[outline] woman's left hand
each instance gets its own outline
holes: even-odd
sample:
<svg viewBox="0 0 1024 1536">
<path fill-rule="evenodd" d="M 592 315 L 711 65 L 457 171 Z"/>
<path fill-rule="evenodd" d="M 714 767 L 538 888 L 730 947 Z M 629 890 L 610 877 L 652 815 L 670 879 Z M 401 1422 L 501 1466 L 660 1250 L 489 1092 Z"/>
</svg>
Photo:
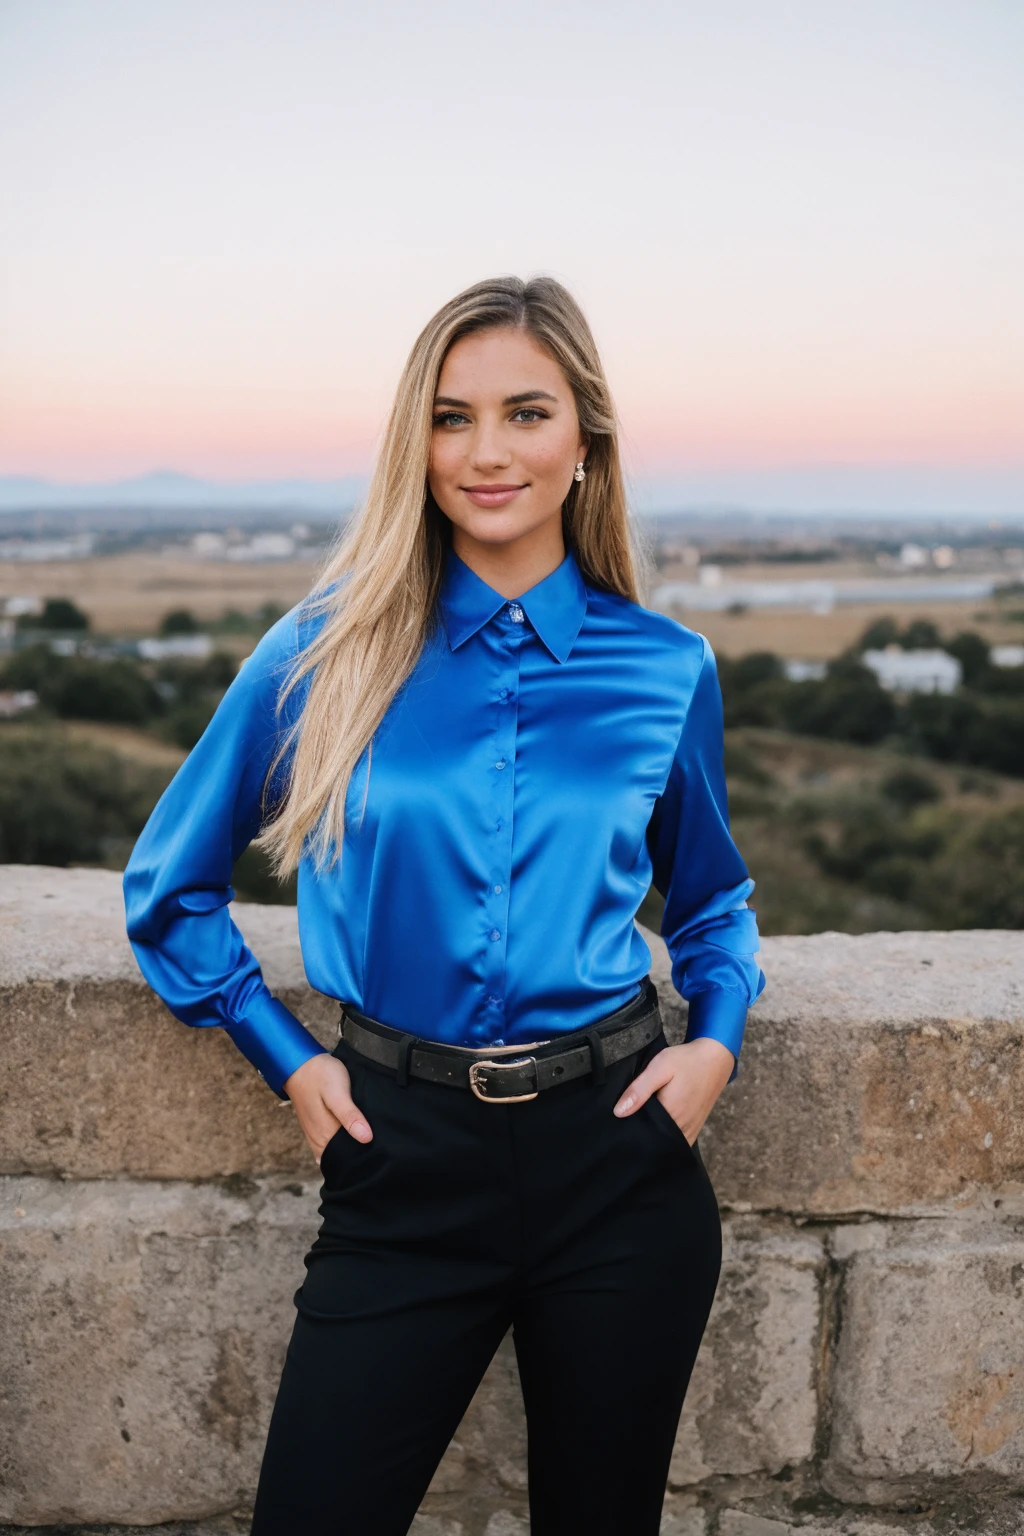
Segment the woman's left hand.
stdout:
<svg viewBox="0 0 1024 1536">
<path fill-rule="evenodd" d="M 620 1117 L 635 1113 L 654 1092 L 691 1146 L 695 1141 L 709 1113 L 730 1076 L 735 1062 L 732 1052 L 720 1042 L 709 1037 L 701 1037 L 686 1043 L 662 1049 L 630 1084 L 614 1108 L 614 1113 Z"/>
</svg>

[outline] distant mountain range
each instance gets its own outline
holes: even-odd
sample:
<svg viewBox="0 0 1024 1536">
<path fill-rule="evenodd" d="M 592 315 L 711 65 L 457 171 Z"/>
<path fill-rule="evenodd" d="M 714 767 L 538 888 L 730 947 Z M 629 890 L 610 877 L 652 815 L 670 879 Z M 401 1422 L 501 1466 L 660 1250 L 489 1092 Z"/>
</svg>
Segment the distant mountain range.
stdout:
<svg viewBox="0 0 1024 1536">
<path fill-rule="evenodd" d="M 0 477 L 0 513 L 121 509 L 164 511 L 276 511 L 331 518 L 350 508 L 366 488 L 366 477 L 350 476 L 331 481 L 287 480 L 244 482 L 211 482 L 173 471 L 162 471 L 106 484 L 61 484 L 34 477 Z"/>
<path fill-rule="evenodd" d="M 689 512 L 713 513 L 717 510 L 772 515 L 915 518 L 997 519 L 1024 524 L 1024 464 L 998 467 L 902 465 L 888 466 L 851 465 L 693 470 L 633 481 L 631 491 L 636 510 L 653 515 Z M 316 520 L 330 520 L 352 508 L 366 490 L 367 476 L 351 475 L 331 480 L 297 479 L 225 482 L 208 481 L 168 469 L 106 484 L 67 484 L 29 477 L 0 476 L 0 514 L 118 512 L 201 515 L 231 514 L 296 514 Z"/>
</svg>

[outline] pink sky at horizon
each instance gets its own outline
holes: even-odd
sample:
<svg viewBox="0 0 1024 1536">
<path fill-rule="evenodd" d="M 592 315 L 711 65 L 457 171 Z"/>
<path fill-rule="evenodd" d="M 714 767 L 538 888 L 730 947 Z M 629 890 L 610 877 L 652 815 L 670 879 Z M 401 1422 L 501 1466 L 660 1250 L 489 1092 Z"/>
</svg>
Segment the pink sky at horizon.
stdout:
<svg viewBox="0 0 1024 1536">
<path fill-rule="evenodd" d="M 468 22 L 454 0 L 427 9 L 388 0 L 369 10 L 315 0 L 153 0 L 149 3 L 8 0 L 0 14 L 0 170 L 8 199 L 0 261 L 0 474 L 86 481 L 121 479 L 163 467 L 213 479 L 326 478 L 367 471 L 401 363 L 420 324 L 451 293 L 488 272 L 550 270 L 578 293 L 594 325 L 621 412 L 628 463 L 639 477 L 819 465 L 1024 468 L 1024 92 L 1024 10 L 1001 0 L 787 0 L 611 4 L 525 0 L 514 14 L 482 7 Z"/>
</svg>

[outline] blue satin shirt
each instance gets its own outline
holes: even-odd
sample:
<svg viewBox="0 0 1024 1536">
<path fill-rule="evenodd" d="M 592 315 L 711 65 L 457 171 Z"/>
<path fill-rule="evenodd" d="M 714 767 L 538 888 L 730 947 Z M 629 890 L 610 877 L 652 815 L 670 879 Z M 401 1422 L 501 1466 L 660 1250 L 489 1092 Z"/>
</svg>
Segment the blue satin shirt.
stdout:
<svg viewBox="0 0 1024 1536">
<path fill-rule="evenodd" d="M 666 897 L 663 924 L 675 986 L 689 1002 L 687 1037 L 713 1036 L 739 1057 L 747 1009 L 764 985 L 754 913 L 745 904 L 754 886 L 730 836 L 722 758 L 722 708 L 714 660 L 706 640 L 672 620 L 586 584 L 573 557 L 512 603 L 448 551 L 435 630 L 382 722 L 349 787 L 342 860 L 323 874 L 304 858 L 298 874 L 298 917 L 303 961 L 311 986 L 399 1030 L 448 1043 L 476 1047 L 535 1041 L 589 1025 L 636 996 L 652 956 L 633 920 L 651 880 Z M 230 914 L 232 864 L 260 828 L 265 781 L 280 738 L 303 701 L 299 687 L 278 714 L 278 693 L 314 623 L 301 603 L 265 635 L 228 690 L 207 729 L 159 801 L 136 845 L 124 876 L 128 934 L 143 975 L 177 1017 L 192 1026 L 221 1025 L 281 1098 L 288 1075 L 323 1048 L 270 991 Z"/>
</svg>

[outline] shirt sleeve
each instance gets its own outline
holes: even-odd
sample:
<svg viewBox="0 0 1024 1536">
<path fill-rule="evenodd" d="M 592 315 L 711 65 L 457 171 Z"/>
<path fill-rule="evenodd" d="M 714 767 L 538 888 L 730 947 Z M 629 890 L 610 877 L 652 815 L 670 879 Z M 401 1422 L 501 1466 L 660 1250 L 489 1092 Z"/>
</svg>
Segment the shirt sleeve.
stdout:
<svg viewBox="0 0 1024 1536">
<path fill-rule="evenodd" d="M 755 915 L 746 904 L 754 886 L 730 833 L 723 759 L 723 712 L 715 660 L 709 645 L 704 640 L 701 664 L 664 793 L 657 802 L 648 835 L 655 887 L 666 897 L 661 930 L 671 958 L 673 984 L 689 1005 L 686 1040 L 707 1036 L 721 1041 L 736 1057 L 729 1080 L 736 1078 L 748 1007 L 762 992 L 766 980 L 755 958 L 760 948 Z"/>
<path fill-rule="evenodd" d="M 265 985 L 260 968 L 230 915 L 232 864 L 257 834 L 262 823 L 265 784 L 285 723 L 276 713 L 277 697 L 295 655 L 298 632 L 294 612 L 274 625 L 240 669 L 203 734 L 156 805 L 132 852 L 123 880 L 128 935 L 143 976 L 178 1019 L 193 1027 L 222 1026 L 281 1099 L 285 1081 L 300 1065 L 324 1049 Z"/>
</svg>

